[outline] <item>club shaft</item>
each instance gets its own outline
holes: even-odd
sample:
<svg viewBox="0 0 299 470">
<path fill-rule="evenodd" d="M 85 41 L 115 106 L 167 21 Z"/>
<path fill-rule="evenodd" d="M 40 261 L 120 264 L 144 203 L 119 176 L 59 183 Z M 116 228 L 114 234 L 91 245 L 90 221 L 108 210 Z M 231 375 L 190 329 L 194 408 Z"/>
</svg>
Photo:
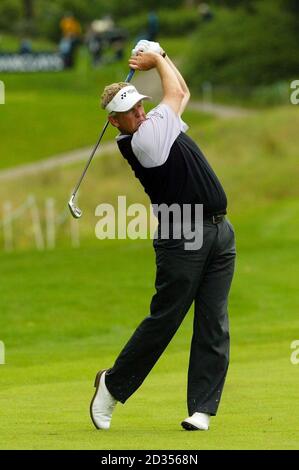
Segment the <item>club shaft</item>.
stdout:
<svg viewBox="0 0 299 470">
<path fill-rule="evenodd" d="M 103 136 L 109 124 L 109 120 L 107 120 L 95 146 L 93 149 L 91 154 L 88 160 L 81 176 L 78 181 L 72 194 L 72 196 L 75 196 L 84 177 L 93 158 L 94 154 L 95 154 Z M 134 69 L 130 69 L 130 71 L 125 80 L 126 83 L 130 82 L 133 76 L 135 71 Z"/>
<path fill-rule="evenodd" d="M 91 162 L 96 151 L 105 132 L 108 126 L 109 122 L 110 121 L 107 121 L 95 146 L 88 160 L 81 176 L 73 192 L 73 196 L 74 195 L 76 194 L 81 183 L 86 173 Z"/>
</svg>

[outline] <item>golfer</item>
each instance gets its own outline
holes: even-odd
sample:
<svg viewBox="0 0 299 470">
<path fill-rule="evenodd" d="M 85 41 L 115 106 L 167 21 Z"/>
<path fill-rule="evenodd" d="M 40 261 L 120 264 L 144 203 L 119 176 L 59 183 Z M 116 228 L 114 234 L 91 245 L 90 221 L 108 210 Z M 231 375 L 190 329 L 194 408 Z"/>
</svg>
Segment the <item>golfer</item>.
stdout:
<svg viewBox="0 0 299 470">
<path fill-rule="evenodd" d="M 200 248 L 186 251 L 184 233 L 181 238 L 157 236 L 153 241 L 156 257 L 156 291 L 151 302 L 149 315 L 143 320 L 119 355 L 111 368 L 98 372 L 95 382 L 96 390 L 90 405 L 91 418 L 97 429 L 109 429 L 113 410 L 118 400 L 123 404 L 141 385 L 173 337 L 194 300 L 194 319 L 188 373 L 187 402 L 189 416 L 180 423 L 187 430 L 209 430 L 210 416 L 215 416 L 220 402 L 229 362 L 228 296 L 233 276 L 236 251 L 233 227 L 225 216 L 227 209 L 227 199 L 220 182 L 196 143 L 186 133 L 188 126 L 180 119 L 191 95 L 181 74 L 156 42 L 140 41 L 135 48 L 129 62 L 130 67 L 139 71 L 145 71 L 156 68 L 161 81 L 163 97 L 159 105 L 145 115 L 143 100 L 149 98 L 139 93 L 134 86 L 126 83 L 117 83 L 106 87 L 102 96 L 102 106 L 107 110 L 109 122 L 119 130 L 117 141 L 121 154 L 128 162 L 153 204 L 203 205 L 203 242 Z M 198 227 L 195 219 L 192 227 Z"/>
</svg>

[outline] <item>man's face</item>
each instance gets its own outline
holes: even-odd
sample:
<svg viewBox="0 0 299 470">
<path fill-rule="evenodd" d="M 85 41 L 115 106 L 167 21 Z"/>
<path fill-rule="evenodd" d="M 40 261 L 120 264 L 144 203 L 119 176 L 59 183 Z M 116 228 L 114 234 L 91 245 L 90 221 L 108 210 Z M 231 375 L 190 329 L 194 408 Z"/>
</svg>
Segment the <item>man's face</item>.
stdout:
<svg viewBox="0 0 299 470">
<path fill-rule="evenodd" d="M 109 120 L 113 126 L 118 127 L 122 134 L 133 134 L 137 130 L 140 125 L 146 118 L 146 117 L 142 101 L 137 102 L 129 111 L 123 112 L 118 112 L 114 115 L 109 116 Z"/>
</svg>

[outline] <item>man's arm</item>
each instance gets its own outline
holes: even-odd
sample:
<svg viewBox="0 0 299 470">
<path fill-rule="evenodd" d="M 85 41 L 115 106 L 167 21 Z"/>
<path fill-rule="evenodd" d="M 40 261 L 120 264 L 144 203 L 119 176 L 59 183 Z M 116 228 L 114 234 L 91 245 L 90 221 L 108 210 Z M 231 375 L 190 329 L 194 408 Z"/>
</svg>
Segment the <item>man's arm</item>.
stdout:
<svg viewBox="0 0 299 470">
<path fill-rule="evenodd" d="M 162 86 L 163 94 L 162 103 L 166 104 L 171 107 L 176 114 L 181 115 L 182 109 L 186 96 L 174 67 L 171 66 L 168 60 L 166 60 L 159 54 L 151 52 L 138 52 L 138 54 L 130 58 L 129 65 L 132 69 L 144 71 L 156 68 L 160 77 Z"/>
<path fill-rule="evenodd" d="M 189 101 L 191 95 L 188 87 L 183 77 L 175 65 L 167 55 L 165 57 L 166 62 L 171 66 L 174 71 L 181 86 L 184 96 L 179 112 L 180 117 L 181 116 L 185 109 Z"/>
</svg>

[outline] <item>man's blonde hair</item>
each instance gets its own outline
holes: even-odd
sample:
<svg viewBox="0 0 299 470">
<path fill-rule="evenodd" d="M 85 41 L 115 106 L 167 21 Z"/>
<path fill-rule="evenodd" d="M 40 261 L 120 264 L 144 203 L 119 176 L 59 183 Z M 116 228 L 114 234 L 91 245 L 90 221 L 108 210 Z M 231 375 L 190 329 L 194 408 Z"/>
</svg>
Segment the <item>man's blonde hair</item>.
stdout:
<svg viewBox="0 0 299 470">
<path fill-rule="evenodd" d="M 107 105 L 121 89 L 129 85 L 129 83 L 123 82 L 117 82 L 119 83 L 114 83 L 109 85 L 105 87 L 103 92 L 101 96 L 101 106 L 104 110 L 105 109 Z"/>
</svg>

